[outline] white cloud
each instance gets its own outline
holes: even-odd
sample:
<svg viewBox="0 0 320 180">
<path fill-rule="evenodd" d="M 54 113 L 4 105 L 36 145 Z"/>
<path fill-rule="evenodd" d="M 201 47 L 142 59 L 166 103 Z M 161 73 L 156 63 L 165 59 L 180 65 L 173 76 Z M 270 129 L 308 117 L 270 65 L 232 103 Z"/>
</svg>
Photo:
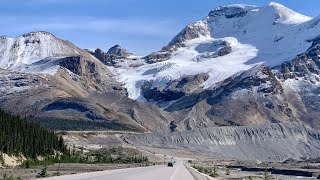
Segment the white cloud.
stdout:
<svg viewBox="0 0 320 180">
<path fill-rule="evenodd" d="M 46 4 L 51 3 L 49 4 L 56 3 L 63 3 L 76 2 L 73 0 L 29 0 L 30 3 L 37 3 Z"/>
<path fill-rule="evenodd" d="M 119 32 L 123 33 L 144 35 L 153 36 L 164 36 L 171 35 L 176 33 L 178 28 L 176 24 L 173 20 L 164 19 L 160 20 L 148 19 L 102 19 L 90 17 L 76 17 L 72 18 L 70 17 L 66 18 L 60 17 L 45 18 L 33 17 L 11 17 L 7 18 L 1 18 L 0 23 L 0 27 L 10 27 L 11 31 L 22 31 L 26 32 L 36 30 L 58 31 L 60 30 L 62 31 L 75 30 L 113 32 Z"/>
<path fill-rule="evenodd" d="M 184 25 L 172 19 L 156 19 L 146 18 L 142 19 L 132 18 L 122 19 L 83 17 L 48 17 L 20 16 L 0 16 L 0 35 L 6 35 L 11 37 L 18 36 L 31 31 L 47 31 L 52 33 L 58 37 L 68 40 L 83 48 L 95 47 L 106 48 L 110 47 L 115 44 L 121 44 L 136 54 L 145 55 L 151 52 L 159 50 L 171 40 L 181 29 Z"/>
</svg>

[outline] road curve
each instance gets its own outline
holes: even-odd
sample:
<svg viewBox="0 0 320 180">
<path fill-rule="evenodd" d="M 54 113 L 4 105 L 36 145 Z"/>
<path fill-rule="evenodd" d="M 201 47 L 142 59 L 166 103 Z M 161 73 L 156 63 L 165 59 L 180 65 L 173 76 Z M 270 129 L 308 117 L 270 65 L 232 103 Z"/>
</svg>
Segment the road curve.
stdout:
<svg viewBox="0 0 320 180">
<path fill-rule="evenodd" d="M 59 176 L 47 178 L 43 180 L 195 180 L 195 179 L 183 164 L 183 161 L 179 161 L 172 167 L 168 167 L 163 165 L 157 166 L 143 167 L 135 168 L 121 169 L 106 171 L 102 171 L 89 173 L 85 173 L 72 175 Z"/>
</svg>

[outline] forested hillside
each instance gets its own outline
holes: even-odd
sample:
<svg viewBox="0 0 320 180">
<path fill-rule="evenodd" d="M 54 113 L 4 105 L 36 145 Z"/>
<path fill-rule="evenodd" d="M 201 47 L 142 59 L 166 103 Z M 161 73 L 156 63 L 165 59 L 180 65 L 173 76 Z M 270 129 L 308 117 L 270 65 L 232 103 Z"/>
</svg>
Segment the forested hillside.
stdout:
<svg viewBox="0 0 320 180">
<path fill-rule="evenodd" d="M 5 153 L 9 155 L 19 155 L 21 154 L 27 157 L 27 158 L 34 159 L 38 156 L 45 156 L 49 155 L 54 154 L 54 151 L 59 151 L 63 153 L 68 153 L 68 150 L 64 143 L 62 138 L 60 138 L 52 132 L 41 126 L 37 124 L 29 122 L 15 115 L 9 114 L 1 110 L 0 111 L 0 152 Z"/>
</svg>

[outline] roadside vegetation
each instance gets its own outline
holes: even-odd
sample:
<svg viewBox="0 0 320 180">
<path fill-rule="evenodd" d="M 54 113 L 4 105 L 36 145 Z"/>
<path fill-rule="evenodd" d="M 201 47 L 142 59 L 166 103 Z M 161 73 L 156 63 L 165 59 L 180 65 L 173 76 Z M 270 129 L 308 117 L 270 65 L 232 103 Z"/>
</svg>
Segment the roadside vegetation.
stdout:
<svg viewBox="0 0 320 180">
<path fill-rule="evenodd" d="M 218 177 L 219 175 L 218 170 L 216 166 L 212 167 L 206 167 L 198 165 L 193 165 L 192 167 L 197 170 L 201 173 L 207 174 L 208 175 L 212 177 Z M 227 175 L 230 175 L 230 171 L 229 174 Z"/>
<path fill-rule="evenodd" d="M 50 130 L 38 123 L 32 122 L 13 114 L 7 113 L 4 111 L 0 110 L 0 165 L 5 167 L 5 154 L 11 157 L 16 157 L 22 161 L 20 168 L 33 170 L 36 169 L 41 170 L 36 172 L 38 178 L 52 176 L 57 176 L 61 175 L 60 168 L 60 164 L 133 164 L 133 166 L 147 166 L 151 165 L 148 158 L 139 151 L 134 149 L 119 147 L 115 147 L 107 149 L 102 149 L 90 151 L 80 147 L 67 147 L 62 137 L 55 134 L 53 130 Z M 17 180 L 22 178 L 9 170 L 7 171 L 2 171 L 0 179 L 9 180 Z M 57 171 L 48 173 L 48 167 L 51 166 L 58 166 Z"/>
<path fill-rule="evenodd" d="M 28 122 L 25 118 L 21 118 L 18 116 L 10 114 L 0 110 L 0 151 L 2 155 L 4 153 L 10 156 L 23 156 L 28 159 L 36 159 L 40 156 L 44 156 L 55 155 L 56 152 L 66 155 L 70 154 L 62 138 L 55 135 L 53 131 L 50 131 L 43 127 L 38 124 Z"/>
<path fill-rule="evenodd" d="M 45 166 L 54 164 L 59 163 L 75 163 L 82 164 L 80 163 L 87 164 L 125 164 L 144 163 L 148 164 L 149 161 L 147 157 L 142 155 L 138 150 L 127 148 L 120 147 L 116 147 L 108 149 L 102 149 L 90 151 L 86 153 L 83 150 L 83 148 L 78 149 L 74 147 L 68 153 L 57 156 L 47 156 L 44 160 L 31 159 L 27 160 L 23 163 L 23 167 L 28 168 L 35 166 L 41 166 L 41 165 Z"/>
<path fill-rule="evenodd" d="M 112 148 L 105 148 L 93 151 L 90 152 L 86 154 L 87 158 L 91 158 L 92 161 L 96 163 L 122 163 L 126 164 L 139 163 L 146 163 L 149 161 L 147 157 L 142 155 L 142 153 L 136 149 L 119 147 L 114 147 Z"/>
<path fill-rule="evenodd" d="M 248 172 L 249 173 L 243 172 L 237 168 L 231 168 L 225 165 L 221 165 L 211 164 L 207 162 L 205 163 L 199 163 L 202 165 L 197 164 L 193 164 L 191 167 L 195 169 L 199 172 L 207 175 L 211 177 L 222 179 L 238 179 L 251 180 L 256 179 L 265 180 L 269 180 L 274 179 L 271 175 L 267 168 L 262 171 L 258 171 L 252 172 L 248 171 Z M 192 163 L 191 161 L 188 163 Z"/>
</svg>

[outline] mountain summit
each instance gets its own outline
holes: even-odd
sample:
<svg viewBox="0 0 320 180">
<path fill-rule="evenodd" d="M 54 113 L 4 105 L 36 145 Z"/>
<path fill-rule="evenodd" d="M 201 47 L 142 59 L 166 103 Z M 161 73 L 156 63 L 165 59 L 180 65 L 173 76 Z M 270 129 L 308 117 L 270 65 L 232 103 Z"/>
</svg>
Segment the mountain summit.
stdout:
<svg viewBox="0 0 320 180">
<path fill-rule="evenodd" d="M 140 90 L 142 85 L 140 82 L 146 79 L 153 82 L 152 87 L 159 86 L 186 75 L 195 75 L 201 73 L 209 73 L 210 75 L 208 80 L 201 85 L 205 88 L 214 86 L 218 82 L 223 80 L 235 74 L 261 64 L 271 67 L 293 59 L 295 56 L 304 52 L 309 48 L 311 44 L 309 40 L 316 38 L 319 34 L 320 26 L 313 22 L 314 28 L 308 28 L 313 19 L 296 12 L 280 4 L 273 2 L 266 6 L 260 7 L 242 4 L 223 6 L 218 7 L 211 11 L 203 20 L 189 24 L 178 34 L 173 38 L 167 46 L 163 47 L 161 51 L 152 53 L 144 58 L 148 64 L 141 66 L 137 69 L 129 69 L 128 74 L 124 71 L 119 75 L 128 89 L 129 97 L 134 99 L 141 98 Z"/>
<path fill-rule="evenodd" d="M 31 32 L 15 38 L 3 37 L 0 40 L 0 68 L 9 69 L 13 69 L 22 67 L 26 65 L 29 65 L 45 58 L 52 57 L 61 57 L 77 55 L 79 51 L 83 51 L 80 49 L 75 47 L 74 45 L 67 41 L 62 40 L 56 37 L 50 33 L 42 31 L 37 32 Z"/>
<path fill-rule="evenodd" d="M 126 60 L 132 60 L 132 57 L 134 57 L 134 55 L 121 47 L 120 45 L 114 45 L 106 52 L 98 48 L 94 52 L 87 50 L 88 52 L 98 59 L 103 63 L 110 66 L 121 66 L 122 62 Z"/>
<path fill-rule="evenodd" d="M 130 53 L 125 49 L 121 48 L 120 45 L 116 45 L 112 47 L 108 50 L 107 54 L 108 54 L 120 57 L 128 57 L 132 55 L 132 53 Z"/>
</svg>

